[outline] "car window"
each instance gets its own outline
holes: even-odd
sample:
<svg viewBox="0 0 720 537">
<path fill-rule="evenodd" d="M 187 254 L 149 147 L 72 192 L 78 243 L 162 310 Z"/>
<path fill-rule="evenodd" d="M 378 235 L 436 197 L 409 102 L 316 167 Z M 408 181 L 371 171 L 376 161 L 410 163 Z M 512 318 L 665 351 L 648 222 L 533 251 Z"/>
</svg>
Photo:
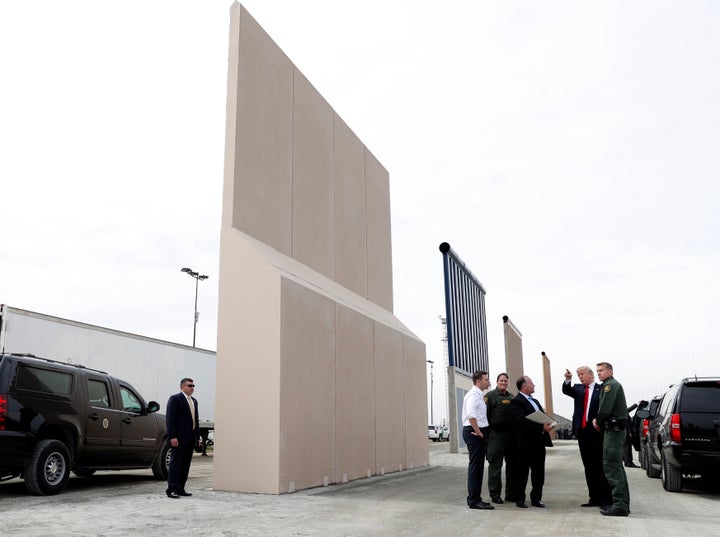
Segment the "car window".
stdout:
<svg viewBox="0 0 720 537">
<path fill-rule="evenodd" d="M 53 394 L 70 395 L 72 388 L 72 374 L 21 365 L 18 370 L 15 385 L 17 389 L 48 393 Z"/>
<path fill-rule="evenodd" d="M 672 408 L 675 398 L 677 392 L 680 386 L 676 386 L 667 391 L 664 396 L 661 404 L 659 413 L 661 416 L 665 416 L 673 410 Z"/>
<path fill-rule="evenodd" d="M 681 397 L 680 408 L 680 412 L 720 412 L 720 383 L 716 382 L 706 382 L 696 383 L 694 382 L 686 384 Z"/>
<path fill-rule="evenodd" d="M 91 407 L 109 408 L 109 393 L 107 385 L 105 382 L 97 380 L 89 379 L 88 382 L 88 391 Z"/>
<path fill-rule="evenodd" d="M 139 397 L 131 390 L 125 386 L 121 386 L 120 391 L 122 403 L 123 410 L 138 412 L 142 412 L 143 406 Z"/>
</svg>

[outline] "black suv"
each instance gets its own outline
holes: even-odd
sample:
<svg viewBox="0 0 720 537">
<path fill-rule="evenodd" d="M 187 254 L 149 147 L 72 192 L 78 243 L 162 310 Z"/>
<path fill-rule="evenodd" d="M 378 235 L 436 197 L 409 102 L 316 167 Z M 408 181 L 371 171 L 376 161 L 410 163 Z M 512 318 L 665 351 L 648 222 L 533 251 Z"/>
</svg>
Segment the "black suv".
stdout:
<svg viewBox="0 0 720 537">
<path fill-rule="evenodd" d="M 647 467 L 649 476 L 654 477 L 660 472 L 664 489 L 673 492 L 682 491 L 684 475 L 698 475 L 711 478 L 720 476 L 720 378 L 687 378 L 670 388 L 664 395 L 649 429 Z"/>
<path fill-rule="evenodd" d="M 118 470 L 151 468 L 156 479 L 166 479 L 170 452 L 164 415 L 157 414 L 160 405 L 152 400 L 147 405 L 132 386 L 103 372 L 28 355 L 0 354 L 0 481 L 22 476 L 28 491 L 36 495 L 57 494 L 67 485 L 71 469 L 77 476 L 90 476 L 97 470 Z"/>
</svg>

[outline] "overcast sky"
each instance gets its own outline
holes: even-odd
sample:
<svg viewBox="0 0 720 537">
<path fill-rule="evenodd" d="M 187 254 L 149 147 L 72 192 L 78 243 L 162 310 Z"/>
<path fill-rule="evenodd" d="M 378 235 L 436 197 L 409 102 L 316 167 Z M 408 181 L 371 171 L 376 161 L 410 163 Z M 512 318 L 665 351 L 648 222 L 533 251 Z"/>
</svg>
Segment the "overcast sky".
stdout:
<svg viewBox="0 0 720 537">
<path fill-rule="evenodd" d="M 440 242 L 448 241 L 486 288 L 491 379 L 505 367 L 502 316 L 507 314 L 523 335 L 526 372 L 534 378 L 542 400 L 541 350 L 551 358 L 556 411 L 571 416 L 571 400 L 559 393 L 564 369 L 610 360 L 630 402 L 656 395 L 684 376 L 720 374 L 717 355 L 720 258 L 720 134 L 720 4 L 711 1 L 557 2 L 422 1 L 246 0 L 247 9 L 390 172 L 395 314 L 427 344 L 427 358 L 434 361 L 434 416 L 437 423 L 446 413 L 441 323 L 444 306 Z M 179 270 L 186 266 L 210 276 L 199 288 L 197 346 L 215 350 L 229 15 L 230 0 L 87 0 L 0 2 L 0 303 L 97 325 L 187 344 L 192 343 L 194 281 Z"/>
</svg>

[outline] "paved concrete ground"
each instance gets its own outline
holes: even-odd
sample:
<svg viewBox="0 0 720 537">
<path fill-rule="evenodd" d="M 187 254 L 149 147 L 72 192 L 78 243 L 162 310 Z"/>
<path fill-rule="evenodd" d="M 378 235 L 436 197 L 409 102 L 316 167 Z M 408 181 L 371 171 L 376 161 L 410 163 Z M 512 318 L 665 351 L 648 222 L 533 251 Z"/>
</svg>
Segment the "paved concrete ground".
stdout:
<svg viewBox="0 0 720 537">
<path fill-rule="evenodd" d="M 447 443 L 431 444 L 431 467 L 279 496 L 212 491 L 212 457 L 195 457 L 187 489 L 193 492 L 193 497 L 170 500 L 164 494 L 165 483 L 152 480 L 150 472 L 101 473 L 91 478 L 73 478 L 62 495 L 48 497 L 28 496 L 20 480 L 0 483 L 0 534 L 7 537 L 62 536 L 249 536 L 449 536 L 472 535 L 493 537 L 570 536 L 580 535 L 584 537 L 620 535 L 632 537 L 679 535 L 720 536 L 720 493 L 695 488 L 678 494 L 664 492 L 659 480 L 647 478 L 641 469 L 628 469 L 632 512 L 629 518 L 602 517 L 597 509 L 579 507 L 587 498 L 576 443 L 569 441 L 556 441 L 556 447 L 548 450 L 546 487 L 543 499 L 548 508 L 519 509 L 512 504 L 504 504 L 491 511 L 470 510 L 465 507 L 467 454 L 449 454 Z"/>
</svg>

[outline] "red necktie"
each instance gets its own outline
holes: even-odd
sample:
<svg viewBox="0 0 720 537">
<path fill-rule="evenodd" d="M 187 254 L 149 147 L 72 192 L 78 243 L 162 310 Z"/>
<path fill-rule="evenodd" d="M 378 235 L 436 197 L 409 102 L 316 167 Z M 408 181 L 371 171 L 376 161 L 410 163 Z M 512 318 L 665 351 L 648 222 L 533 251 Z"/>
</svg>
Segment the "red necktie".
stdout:
<svg viewBox="0 0 720 537">
<path fill-rule="evenodd" d="M 587 385 L 586 388 L 584 396 L 583 409 L 582 424 L 582 428 L 585 428 L 587 424 L 587 412 L 589 396 L 590 389 Z"/>
</svg>

